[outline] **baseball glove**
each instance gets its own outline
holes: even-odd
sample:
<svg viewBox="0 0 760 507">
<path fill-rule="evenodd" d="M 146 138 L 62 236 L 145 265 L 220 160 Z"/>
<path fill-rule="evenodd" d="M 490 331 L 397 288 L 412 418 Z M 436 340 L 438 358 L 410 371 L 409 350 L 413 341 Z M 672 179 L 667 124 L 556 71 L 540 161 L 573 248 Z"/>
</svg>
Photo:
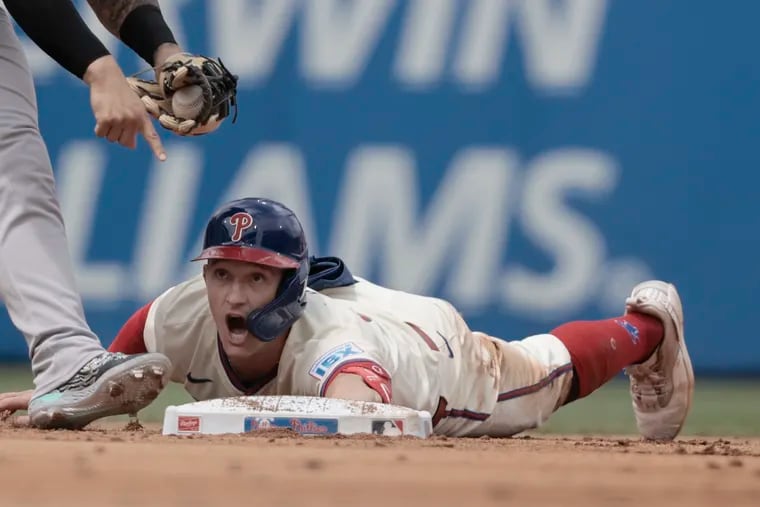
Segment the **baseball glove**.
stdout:
<svg viewBox="0 0 760 507">
<path fill-rule="evenodd" d="M 209 133 L 217 129 L 230 112 L 231 107 L 235 107 L 234 123 L 237 116 L 236 94 L 238 77 L 230 73 L 220 59 L 184 53 L 171 56 L 161 67 L 156 69 L 156 81 L 131 76 L 127 78 L 130 86 L 141 99 L 149 113 L 165 128 L 179 135 L 201 135 Z M 176 91 L 196 84 L 200 89 L 200 98 L 202 102 L 192 118 L 183 117 L 176 112 L 172 104 L 172 100 Z"/>
</svg>

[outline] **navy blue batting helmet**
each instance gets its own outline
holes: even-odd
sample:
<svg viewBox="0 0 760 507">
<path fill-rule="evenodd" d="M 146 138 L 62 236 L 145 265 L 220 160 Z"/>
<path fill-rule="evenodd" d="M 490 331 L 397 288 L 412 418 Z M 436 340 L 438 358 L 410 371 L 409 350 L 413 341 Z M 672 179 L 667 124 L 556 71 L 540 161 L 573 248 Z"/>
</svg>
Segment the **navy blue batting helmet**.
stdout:
<svg viewBox="0 0 760 507">
<path fill-rule="evenodd" d="M 195 260 L 225 259 L 255 263 L 287 270 L 284 275 L 274 299 L 263 307 L 252 311 L 247 317 L 247 329 L 261 341 L 272 341 L 286 331 L 303 313 L 306 302 L 305 297 L 309 268 L 308 248 L 302 227 L 294 212 L 279 202 L 262 198 L 244 198 L 227 203 L 215 212 L 207 224 L 202 252 Z"/>
</svg>

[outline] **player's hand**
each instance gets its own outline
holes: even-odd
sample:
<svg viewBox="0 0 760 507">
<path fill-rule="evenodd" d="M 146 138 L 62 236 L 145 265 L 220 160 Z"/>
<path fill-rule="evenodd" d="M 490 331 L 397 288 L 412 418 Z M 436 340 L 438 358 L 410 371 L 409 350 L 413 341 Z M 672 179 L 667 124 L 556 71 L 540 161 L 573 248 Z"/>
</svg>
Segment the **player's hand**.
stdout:
<svg viewBox="0 0 760 507">
<path fill-rule="evenodd" d="M 90 87 L 90 97 L 91 105 L 96 122 L 95 134 L 132 149 L 136 148 L 136 138 L 138 134 L 142 135 L 148 143 L 157 158 L 162 161 L 167 158 L 160 139 L 142 102 L 130 88 L 122 71 L 113 57 L 108 55 L 99 58 L 90 64 L 83 78 Z"/>
<path fill-rule="evenodd" d="M 27 410 L 33 394 L 33 390 L 25 390 L 27 391 L 16 392 L 0 393 L 0 422 L 8 420 L 17 410 Z M 29 424 L 29 420 L 28 416 L 19 416 L 12 419 L 13 424 L 18 425 L 25 426 Z"/>
</svg>

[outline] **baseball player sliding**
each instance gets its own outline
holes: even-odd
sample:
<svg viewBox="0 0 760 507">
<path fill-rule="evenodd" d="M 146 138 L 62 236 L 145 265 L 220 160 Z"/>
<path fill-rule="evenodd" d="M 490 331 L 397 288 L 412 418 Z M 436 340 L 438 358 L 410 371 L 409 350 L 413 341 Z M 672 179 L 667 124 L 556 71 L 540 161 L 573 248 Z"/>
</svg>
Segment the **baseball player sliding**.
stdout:
<svg viewBox="0 0 760 507">
<path fill-rule="evenodd" d="M 203 249 L 196 260 L 205 260 L 203 274 L 171 288 L 139 310 L 125 323 L 110 350 L 126 353 L 160 352 L 172 360 L 171 380 L 181 383 L 196 400 L 247 394 L 320 396 L 391 403 L 432 413 L 435 433 L 455 436 L 510 435 L 538 426 L 560 407 L 593 392 L 624 368 L 630 377 L 633 406 L 639 430 L 646 439 L 671 440 L 679 433 L 689 410 L 693 391 L 693 373 L 684 340 L 682 307 L 674 286 L 654 280 L 636 286 L 625 304 L 625 314 L 607 320 L 566 323 L 549 332 L 510 342 L 470 330 L 456 309 L 444 300 L 387 289 L 352 275 L 339 258 L 310 258 L 302 226 L 291 210 L 273 200 L 250 198 L 230 202 L 217 211 L 207 224 Z M 30 392 L 0 394 L 0 412 L 26 408 Z"/>
<path fill-rule="evenodd" d="M 9 12 L 29 37 L 54 60 L 89 86 L 96 135 L 134 149 L 140 134 L 160 160 L 167 158 L 148 113 L 158 119 L 161 125 L 180 135 L 203 134 L 214 130 L 234 105 L 236 80 L 219 61 L 182 53 L 161 13 L 157 0 L 88 0 L 103 26 L 155 68 L 158 82 L 125 77 L 114 58 L 86 26 L 70 0 L 6 0 L 0 4 L 0 293 L 15 326 L 27 338 L 36 388 L 28 405 L 32 425 L 44 428 L 79 428 L 103 416 L 137 411 L 154 399 L 165 383 L 170 366 L 169 360 L 158 352 L 131 356 L 106 351 L 85 320 L 68 252 L 63 223 L 55 191 L 51 163 L 39 131 L 36 99 L 30 70 L 9 17 Z M 178 117 L 172 106 L 176 103 L 186 106 L 188 97 L 202 97 L 201 107 L 194 108 L 192 117 Z"/>
</svg>

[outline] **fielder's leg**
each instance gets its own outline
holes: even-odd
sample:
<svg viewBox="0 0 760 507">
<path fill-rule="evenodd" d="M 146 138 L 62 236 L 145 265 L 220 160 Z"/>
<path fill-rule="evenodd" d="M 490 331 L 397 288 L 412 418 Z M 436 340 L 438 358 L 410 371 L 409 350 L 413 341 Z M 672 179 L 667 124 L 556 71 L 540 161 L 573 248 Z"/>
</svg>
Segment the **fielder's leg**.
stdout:
<svg viewBox="0 0 760 507">
<path fill-rule="evenodd" d="M 103 377 L 118 380 L 125 367 L 169 370 L 164 356 L 122 360 L 106 352 L 85 321 L 80 297 L 77 291 L 60 211 L 55 192 L 53 175 L 47 151 L 38 129 L 36 100 L 31 76 L 26 59 L 5 10 L 0 7 L 0 292 L 14 324 L 25 337 L 29 348 L 35 382 L 35 397 L 30 407 L 31 422 L 38 425 L 79 427 L 110 412 L 129 411 L 148 402 L 130 403 L 127 398 L 137 394 L 132 387 L 122 385 L 126 392 L 109 400 L 90 400 L 97 393 L 102 394 L 102 386 L 93 387 Z M 163 386 L 164 370 L 149 385 L 151 393 Z M 75 381 L 65 389 L 59 390 L 67 382 Z M 35 420 L 35 413 L 47 415 Z M 74 378 L 84 371 L 84 377 Z M 65 411 L 73 407 L 75 413 Z"/>
<path fill-rule="evenodd" d="M 103 352 L 103 348 L 85 321 L 79 295 L 76 291 L 63 225 L 54 190 L 53 175 L 46 149 L 37 127 L 36 98 L 24 55 L 16 41 L 6 12 L 0 9 L 0 287 L 13 323 L 25 335 L 30 351 L 37 393 L 45 393 L 75 374 L 82 365 Z"/>
</svg>

